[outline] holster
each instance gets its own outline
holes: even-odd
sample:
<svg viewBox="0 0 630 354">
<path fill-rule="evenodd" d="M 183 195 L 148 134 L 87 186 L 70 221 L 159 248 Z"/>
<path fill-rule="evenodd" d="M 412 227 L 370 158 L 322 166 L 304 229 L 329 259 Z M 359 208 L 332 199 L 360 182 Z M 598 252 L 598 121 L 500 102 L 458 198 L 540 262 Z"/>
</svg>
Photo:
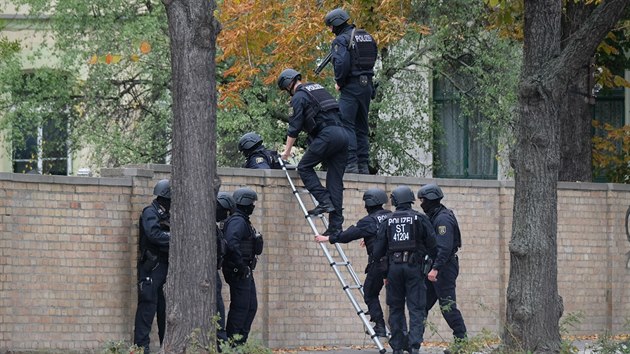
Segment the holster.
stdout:
<svg viewBox="0 0 630 354">
<path fill-rule="evenodd" d="M 422 262 L 422 272 L 425 277 L 426 277 L 431 270 L 432 268 L 433 263 L 433 259 L 427 255 L 425 255 L 424 259 Z"/>
<path fill-rule="evenodd" d="M 142 263 L 142 268 L 147 272 L 154 270 L 158 263 L 158 256 L 154 254 L 149 250 L 148 249 L 143 252 L 143 253 L 141 261 Z"/>
</svg>

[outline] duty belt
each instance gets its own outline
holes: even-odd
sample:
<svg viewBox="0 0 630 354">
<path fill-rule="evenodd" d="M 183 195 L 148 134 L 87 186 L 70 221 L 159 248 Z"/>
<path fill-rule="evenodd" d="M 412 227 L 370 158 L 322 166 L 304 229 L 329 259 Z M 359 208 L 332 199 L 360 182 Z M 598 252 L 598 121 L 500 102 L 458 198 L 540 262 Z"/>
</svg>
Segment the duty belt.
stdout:
<svg viewBox="0 0 630 354">
<path fill-rule="evenodd" d="M 347 78 L 347 83 L 351 83 L 360 82 L 362 76 L 367 77 L 367 80 L 370 84 L 372 81 L 372 76 L 370 75 L 360 75 L 358 76 L 352 76 Z"/>
</svg>

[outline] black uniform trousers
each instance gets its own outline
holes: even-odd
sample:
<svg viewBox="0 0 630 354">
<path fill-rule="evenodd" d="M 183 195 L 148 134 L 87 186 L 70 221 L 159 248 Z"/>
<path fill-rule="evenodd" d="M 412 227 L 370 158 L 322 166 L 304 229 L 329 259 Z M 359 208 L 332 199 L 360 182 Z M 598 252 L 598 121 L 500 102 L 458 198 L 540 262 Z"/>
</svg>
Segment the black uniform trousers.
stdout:
<svg viewBox="0 0 630 354">
<path fill-rule="evenodd" d="M 257 299 L 255 282 L 253 276 L 253 272 L 246 278 L 235 277 L 224 272 L 225 279 L 230 288 L 230 305 L 227 317 L 226 330 L 227 337 L 231 339 L 238 333 L 242 336 L 240 340 L 235 340 L 235 344 L 246 343 L 251 327 L 257 311 Z"/>
<path fill-rule="evenodd" d="M 371 321 L 376 323 L 383 321 L 384 317 L 382 308 L 379 299 L 380 292 L 384 285 L 383 278 L 383 273 L 379 266 L 379 262 L 369 264 L 368 267 L 365 280 L 363 285 L 364 295 L 364 300 L 368 308 L 368 311 L 370 315 Z"/>
<path fill-rule="evenodd" d="M 320 203 L 330 200 L 336 211 L 329 214 L 329 219 L 330 227 L 341 230 L 344 219 L 342 215 L 343 199 L 343 178 L 347 161 L 348 134 L 346 129 L 341 126 L 329 126 L 323 128 L 310 143 L 308 148 L 297 166 L 298 172 L 306 188 L 316 199 Z M 314 169 L 315 166 L 323 162 L 327 165 L 326 179 L 326 187 L 323 187 Z"/>
<path fill-rule="evenodd" d="M 222 296 L 222 283 L 218 269 L 216 275 L 216 293 L 217 315 L 219 316 L 218 321 L 218 327 L 216 332 L 217 334 L 217 340 L 227 341 L 228 339 L 226 332 L 225 326 L 225 307 L 224 302 Z"/>
<path fill-rule="evenodd" d="M 431 308 L 439 301 L 440 310 L 444 318 L 453 332 L 454 338 L 465 338 L 467 330 L 461 313 L 456 304 L 456 282 L 459 272 L 459 265 L 457 256 L 453 256 L 445 265 L 440 268 L 436 282 L 432 282 L 427 279 L 425 282 L 427 287 L 426 306 L 426 310 L 425 315 L 427 315 Z"/>
<path fill-rule="evenodd" d="M 344 125 L 347 126 L 350 132 L 348 151 L 348 165 L 355 165 L 367 167 L 369 160 L 369 133 L 368 116 L 369 108 L 372 92 L 372 85 L 371 81 L 365 86 L 360 85 L 358 77 L 351 77 L 346 85 L 341 90 L 339 100 L 339 107 Z"/>
<path fill-rule="evenodd" d="M 141 263 L 138 264 L 138 302 L 135 319 L 134 338 L 134 344 L 144 347 L 144 353 L 150 353 L 150 333 L 154 317 L 157 315 L 158 333 L 161 345 L 163 341 L 165 332 L 165 317 L 166 307 L 163 289 L 167 277 L 168 269 L 168 263 L 163 262 L 159 262 L 153 269 L 148 271 L 143 268 Z"/>
<path fill-rule="evenodd" d="M 387 304 L 390 310 L 389 321 L 391 336 L 389 343 L 393 350 L 403 350 L 406 343 L 405 338 L 405 330 L 409 328 L 408 339 L 408 343 L 411 348 L 419 348 L 423 340 L 425 313 L 426 295 L 426 288 L 420 263 L 396 263 L 390 262 L 387 280 Z M 405 303 L 409 312 L 409 325 L 406 326 Z"/>
</svg>

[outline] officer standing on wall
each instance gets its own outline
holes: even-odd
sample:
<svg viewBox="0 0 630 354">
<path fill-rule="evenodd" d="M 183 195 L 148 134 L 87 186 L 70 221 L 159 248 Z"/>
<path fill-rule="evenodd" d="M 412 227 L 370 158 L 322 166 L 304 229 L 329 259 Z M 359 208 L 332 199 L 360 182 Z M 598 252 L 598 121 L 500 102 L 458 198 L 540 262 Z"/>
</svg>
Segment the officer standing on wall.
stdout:
<svg viewBox="0 0 630 354">
<path fill-rule="evenodd" d="M 391 211 L 383 209 L 383 204 L 387 203 L 387 194 L 382 190 L 377 188 L 367 189 L 363 196 L 364 205 L 368 215 L 364 217 L 354 225 L 342 232 L 328 236 L 318 235 L 315 237 L 317 242 L 346 243 L 362 238 L 364 242 L 368 256 L 368 264 L 365 270 L 366 276 L 363 287 L 364 291 L 364 300 L 367 306 L 371 319 L 375 324 L 374 331 L 378 336 L 383 337 L 387 336 L 383 312 L 379 299 L 379 294 L 384 284 L 383 280 L 384 274 L 380 260 L 373 257 L 373 246 L 380 223 L 390 215 Z"/>
<path fill-rule="evenodd" d="M 236 205 L 234 200 L 230 194 L 226 192 L 219 192 L 217 196 L 216 222 L 217 224 L 217 255 L 216 290 L 217 314 L 219 315 L 217 332 L 217 339 L 226 342 L 228 339 L 225 328 L 225 308 L 222 296 L 222 282 L 218 270 L 221 269 L 223 260 L 227 251 L 227 244 L 223 232 L 224 221 L 235 211 Z M 217 347 L 220 351 L 220 343 L 217 343 Z"/>
<path fill-rule="evenodd" d="M 378 52 L 376 42 L 368 32 L 347 23 L 350 18 L 347 12 L 340 7 L 329 12 L 325 17 L 324 22 L 336 36 L 332 43 L 331 50 L 336 86 L 340 92 L 339 105 L 343 121 L 350 131 L 348 161 L 346 172 L 353 173 L 369 174 L 369 136 L 368 116 L 370 101 L 374 91 L 372 79 L 374 75 L 374 65 L 376 61 Z"/>
<path fill-rule="evenodd" d="M 266 149 L 263 144 L 263 140 L 261 136 L 254 132 L 250 132 L 243 135 L 240 139 L 238 145 L 239 151 L 246 157 L 246 161 L 243 166 L 244 168 L 259 169 L 281 169 L 281 166 L 278 161 L 278 155 L 277 151 Z"/>
<path fill-rule="evenodd" d="M 467 331 L 462 315 L 456 304 L 456 282 L 459 272 L 459 266 L 457 252 L 461 245 L 461 235 L 457 220 L 453 212 L 440 203 L 444 196 L 440 187 L 435 184 L 428 184 L 420 188 L 418 195 L 423 210 L 430 219 L 435 231 L 437 246 L 437 255 L 426 280 L 427 292 L 426 315 L 438 300 L 442 315 L 452 330 L 456 341 L 465 339 Z"/>
<path fill-rule="evenodd" d="M 158 333 L 161 346 L 165 333 L 165 312 L 166 308 L 163 287 L 167 279 L 170 235 L 170 216 L 171 192 L 169 180 L 163 179 L 155 185 L 153 193 L 156 197 L 150 205 L 144 208 L 139 221 L 139 257 L 137 269 L 138 283 L 138 304 L 135 318 L 134 339 L 134 344 L 144 348 L 144 353 L 150 353 L 150 332 L 153 320 L 157 312 Z"/>
<path fill-rule="evenodd" d="M 436 243 L 433 228 L 428 217 L 413 210 L 411 206 L 415 199 L 414 194 L 408 186 L 399 186 L 392 191 L 391 200 L 396 209 L 379 227 L 373 255 L 377 260 L 387 254 L 389 259 L 389 266 L 387 274 L 387 303 L 390 310 L 389 321 L 391 336 L 389 342 L 394 354 L 402 354 L 405 346 L 405 338 L 404 329 L 409 328 L 408 342 L 410 349 L 410 354 L 418 354 L 423 338 L 425 314 L 426 288 L 424 280 L 425 276 L 424 261 L 426 255 L 431 255 L 435 253 Z M 409 312 L 409 326 L 406 325 L 405 310 L 406 304 Z"/>
<path fill-rule="evenodd" d="M 224 277 L 230 288 L 230 306 L 226 326 L 227 336 L 237 344 L 246 343 L 257 309 L 257 301 L 256 288 L 253 273 L 257 263 L 257 255 L 261 255 L 263 248 L 263 237 L 251 226 L 250 217 L 254 210 L 257 197 L 256 192 L 249 188 L 240 188 L 233 192 L 233 196 L 236 206 L 236 210 L 225 222 L 223 230 L 227 245 L 227 250 L 222 269 Z M 234 335 L 241 335 L 240 339 L 236 339 Z"/>
<path fill-rule="evenodd" d="M 291 105 L 294 112 L 290 118 L 285 149 L 281 155 L 282 160 L 287 160 L 291 154 L 291 150 L 299 134 L 303 130 L 309 134 L 309 146 L 297 166 L 298 172 L 306 188 L 318 201 L 318 205 L 307 213 L 315 215 L 329 212 L 329 226 L 324 235 L 330 235 L 341 230 L 344 219 L 342 214 L 343 200 L 343 178 L 347 160 L 348 136 L 347 131 L 342 124 L 337 101 L 319 83 L 302 83 L 300 73 L 293 69 L 285 69 L 278 78 L 278 87 L 282 90 L 286 90 L 291 96 Z M 326 182 L 326 187 L 323 187 L 314 169 L 315 166 L 323 162 L 327 165 Z"/>
</svg>

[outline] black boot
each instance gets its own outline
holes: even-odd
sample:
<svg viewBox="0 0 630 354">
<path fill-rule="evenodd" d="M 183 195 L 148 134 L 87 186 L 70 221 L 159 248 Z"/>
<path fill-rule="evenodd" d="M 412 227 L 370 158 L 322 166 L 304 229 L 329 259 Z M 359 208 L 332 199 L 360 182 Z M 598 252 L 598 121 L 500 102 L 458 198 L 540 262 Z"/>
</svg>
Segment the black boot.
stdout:
<svg viewBox="0 0 630 354">
<path fill-rule="evenodd" d="M 326 202 L 319 203 L 316 207 L 308 211 L 309 216 L 310 215 L 319 215 L 324 213 L 325 212 L 329 213 L 335 211 L 334 207 L 330 201 L 326 201 Z"/>
<path fill-rule="evenodd" d="M 384 321 L 385 320 L 379 320 L 381 321 L 376 321 L 376 323 L 373 329 L 375 333 L 378 337 L 387 337 L 386 328 Z"/>
<path fill-rule="evenodd" d="M 351 164 L 347 164 L 344 173 L 359 173 L 359 169 L 357 164 L 355 163 Z"/>
</svg>

